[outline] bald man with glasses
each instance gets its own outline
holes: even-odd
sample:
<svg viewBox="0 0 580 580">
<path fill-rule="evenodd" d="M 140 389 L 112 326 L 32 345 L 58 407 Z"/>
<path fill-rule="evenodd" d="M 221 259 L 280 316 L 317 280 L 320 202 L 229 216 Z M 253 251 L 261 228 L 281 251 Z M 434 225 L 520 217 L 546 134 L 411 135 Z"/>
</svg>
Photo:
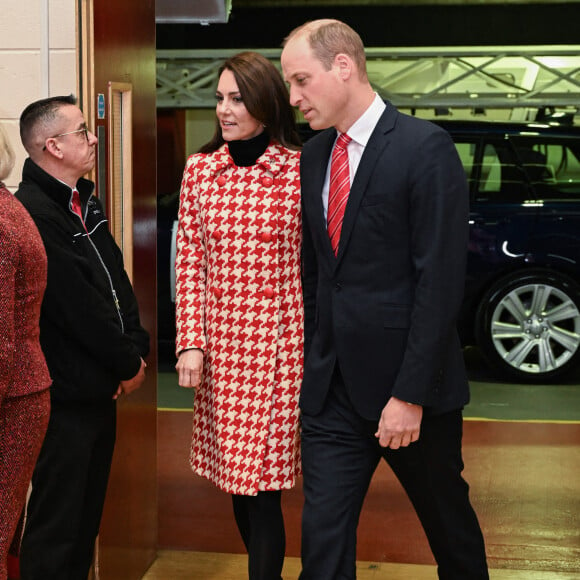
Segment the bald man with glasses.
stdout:
<svg viewBox="0 0 580 580">
<path fill-rule="evenodd" d="M 109 231 L 103 207 L 93 194 L 94 184 L 82 176 L 94 168 L 97 139 L 88 127 L 73 95 L 44 99 L 27 106 L 20 118 L 21 140 L 29 156 L 24 165 L 22 181 L 16 195 L 31 215 L 41 235 L 48 258 L 47 286 L 40 321 L 41 343 L 53 383 L 51 387 L 51 413 L 46 437 L 34 472 L 20 559 L 22 580 L 86 580 L 92 563 L 94 544 L 99 529 L 115 441 L 116 423 L 116 399 L 140 387 L 145 377 L 145 358 L 149 349 L 149 335 L 141 325 L 136 298 L 124 268 L 122 254 Z"/>
</svg>

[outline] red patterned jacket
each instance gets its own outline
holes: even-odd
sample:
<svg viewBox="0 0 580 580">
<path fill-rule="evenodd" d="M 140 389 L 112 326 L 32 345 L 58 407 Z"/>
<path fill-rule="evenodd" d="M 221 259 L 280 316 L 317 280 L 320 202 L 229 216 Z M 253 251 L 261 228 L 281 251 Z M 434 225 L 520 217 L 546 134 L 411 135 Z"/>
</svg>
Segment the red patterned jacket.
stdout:
<svg viewBox="0 0 580 580">
<path fill-rule="evenodd" d="M 51 380 L 39 340 L 39 320 L 42 301 L 46 285 L 47 273 L 46 253 L 38 231 L 25 208 L 0 182 L 0 390 L 0 406 L 4 397 L 13 397 L 26 395 L 46 389 L 50 386 Z"/>
<path fill-rule="evenodd" d="M 190 459 L 193 470 L 229 493 L 254 495 L 260 490 L 292 488 L 299 469 L 298 399 L 303 359 L 303 312 L 300 273 L 301 226 L 300 220 L 299 153 L 272 143 L 252 167 L 239 167 L 234 164 L 226 144 L 213 154 L 197 154 L 190 157 L 186 166 L 181 189 L 176 267 L 177 353 L 189 348 L 200 348 L 205 352 L 203 380 L 194 405 L 194 432 Z"/>
</svg>

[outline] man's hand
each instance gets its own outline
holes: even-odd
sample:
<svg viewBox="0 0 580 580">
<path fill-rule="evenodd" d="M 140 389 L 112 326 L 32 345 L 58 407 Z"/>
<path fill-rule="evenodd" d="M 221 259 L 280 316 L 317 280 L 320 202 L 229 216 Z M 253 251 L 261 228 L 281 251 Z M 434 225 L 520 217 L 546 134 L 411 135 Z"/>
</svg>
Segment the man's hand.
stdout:
<svg viewBox="0 0 580 580">
<path fill-rule="evenodd" d="M 141 386 L 145 379 L 145 369 L 147 365 L 141 357 L 141 363 L 140 368 L 136 375 L 132 378 L 121 382 L 116 392 L 113 397 L 113 399 L 117 399 L 122 394 L 129 394 Z"/>
<path fill-rule="evenodd" d="M 176 367 L 178 374 L 178 383 L 181 387 L 188 388 L 192 388 L 196 389 L 200 386 L 202 378 L 203 360 L 203 351 L 200 349 L 190 349 L 180 353 Z"/>
<path fill-rule="evenodd" d="M 418 440 L 420 432 L 420 428 L 423 412 L 422 406 L 408 403 L 394 397 L 391 397 L 382 412 L 377 431 L 375 435 L 379 440 L 381 446 L 393 449 L 397 449 L 401 447 L 407 447 L 410 443 Z"/>
</svg>

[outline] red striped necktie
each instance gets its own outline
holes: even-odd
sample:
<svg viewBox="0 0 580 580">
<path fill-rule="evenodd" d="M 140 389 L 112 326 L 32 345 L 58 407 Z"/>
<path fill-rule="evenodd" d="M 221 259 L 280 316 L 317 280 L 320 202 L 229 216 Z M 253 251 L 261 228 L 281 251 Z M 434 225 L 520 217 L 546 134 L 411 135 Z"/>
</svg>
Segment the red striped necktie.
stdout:
<svg viewBox="0 0 580 580">
<path fill-rule="evenodd" d="M 80 196 L 78 190 L 74 189 L 72 191 L 72 195 L 71 208 L 73 212 L 77 214 L 80 218 L 82 223 L 86 232 L 86 226 L 83 219 L 82 213 L 82 209 L 80 200 Z"/>
<path fill-rule="evenodd" d="M 345 133 L 339 135 L 332 153 L 330 176 L 328 205 L 327 218 L 327 228 L 331 243 L 335 256 L 337 255 L 344 213 L 348 198 L 350 189 L 350 178 L 349 161 L 347 147 L 352 138 Z"/>
</svg>

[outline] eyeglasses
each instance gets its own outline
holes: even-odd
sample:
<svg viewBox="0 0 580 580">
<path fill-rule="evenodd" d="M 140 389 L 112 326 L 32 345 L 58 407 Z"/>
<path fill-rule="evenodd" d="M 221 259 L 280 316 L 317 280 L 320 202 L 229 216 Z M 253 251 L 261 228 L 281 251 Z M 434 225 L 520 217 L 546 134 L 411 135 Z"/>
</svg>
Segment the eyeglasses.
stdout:
<svg viewBox="0 0 580 580">
<path fill-rule="evenodd" d="M 80 129 L 74 131 L 62 133 L 57 135 L 53 136 L 53 138 L 60 137 L 73 134 L 84 132 L 85 136 L 88 142 L 88 128 L 86 125 Z"/>
<path fill-rule="evenodd" d="M 87 126 L 85 124 L 82 128 L 72 131 L 59 134 L 55 135 L 49 138 L 54 138 L 75 134 L 84 133 L 86 141 L 88 142 L 89 138 L 88 134 L 89 130 Z M 46 150 L 46 144 L 43 148 L 43 150 Z"/>
</svg>

